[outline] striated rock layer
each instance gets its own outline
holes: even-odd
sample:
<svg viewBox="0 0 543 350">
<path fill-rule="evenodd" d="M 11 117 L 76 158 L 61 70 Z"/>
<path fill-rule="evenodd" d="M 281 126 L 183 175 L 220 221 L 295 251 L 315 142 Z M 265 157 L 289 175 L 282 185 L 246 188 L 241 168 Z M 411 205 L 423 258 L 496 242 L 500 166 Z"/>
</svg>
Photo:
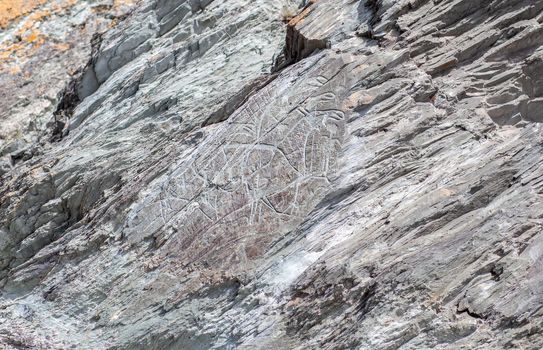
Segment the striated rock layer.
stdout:
<svg viewBox="0 0 543 350">
<path fill-rule="evenodd" d="M 44 142 L 49 140 L 60 124 L 50 115 L 57 107 L 62 91 L 69 82 L 73 75 L 77 75 L 91 57 L 92 45 L 97 46 L 101 38 L 101 34 L 109 28 L 113 27 L 133 9 L 135 5 L 131 0 L 104 0 L 94 1 L 58 0 L 1 0 L 0 6 L 0 175 L 4 174 L 15 164 L 22 160 L 27 160 L 42 151 Z M 49 133 L 42 132 L 48 122 Z"/>
<path fill-rule="evenodd" d="M 0 123 L 18 131 L 35 118 L 49 123 L 34 123 L 29 133 L 5 132 L 0 151 L 4 164 L 0 180 L 0 346 L 9 349 L 543 349 L 543 135 L 543 0 L 352 0 L 282 1 L 144 0 L 123 20 L 80 52 L 70 48 L 66 57 L 84 57 L 71 81 L 51 86 L 50 106 L 1 115 Z M 58 58 L 55 67 L 68 67 L 76 61 Z M 38 79 L 26 85 L 35 89 L 43 83 Z M 23 138 L 24 153 L 15 145 Z"/>
</svg>

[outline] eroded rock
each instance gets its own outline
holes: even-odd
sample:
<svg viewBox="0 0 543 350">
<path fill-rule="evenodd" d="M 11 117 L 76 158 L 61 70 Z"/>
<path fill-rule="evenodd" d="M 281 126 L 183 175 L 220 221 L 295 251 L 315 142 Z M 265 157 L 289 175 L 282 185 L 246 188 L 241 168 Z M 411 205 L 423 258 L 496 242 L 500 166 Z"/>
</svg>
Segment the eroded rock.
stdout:
<svg viewBox="0 0 543 350">
<path fill-rule="evenodd" d="M 361 1 L 180 1 L 145 1 L 121 23 L 103 35 L 89 59 L 81 62 L 82 74 L 67 87 L 57 115 L 62 116 L 54 142 L 11 143 L 1 152 L 16 159 L 0 167 L 0 344 L 6 348 L 163 349 L 541 349 L 543 287 L 541 128 L 541 29 L 543 2 L 443 0 Z M 286 24 L 280 13 L 285 6 L 299 10 Z"/>
</svg>

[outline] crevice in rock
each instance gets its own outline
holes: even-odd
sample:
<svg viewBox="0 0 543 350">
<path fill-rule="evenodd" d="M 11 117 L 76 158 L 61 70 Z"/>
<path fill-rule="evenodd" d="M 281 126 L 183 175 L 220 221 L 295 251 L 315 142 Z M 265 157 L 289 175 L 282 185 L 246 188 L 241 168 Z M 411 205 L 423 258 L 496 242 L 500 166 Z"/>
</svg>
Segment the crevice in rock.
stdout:
<svg viewBox="0 0 543 350">
<path fill-rule="evenodd" d="M 456 304 L 456 314 L 460 315 L 462 314 L 466 314 L 471 317 L 475 319 L 486 320 L 488 315 L 484 315 L 479 313 L 472 310 L 470 310 L 469 304 L 465 303 L 465 299 L 460 299 Z M 466 298 L 466 293 L 464 293 L 464 298 Z"/>
<path fill-rule="evenodd" d="M 277 77 L 277 74 L 272 74 L 253 80 L 241 88 L 236 94 L 229 98 L 227 102 L 214 112 L 202 123 L 201 127 L 204 127 L 222 122 L 226 120 L 240 107 L 244 104 L 254 95 L 271 82 Z"/>
<path fill-rule="evenodd" d="M 312 0 L 302 9 L 300 13 L 290 20 L 287 24 L 287 28 L 284 48 L 281 54 L 276 58 L 272 72 L 276 72 L 281 70 L 308 57 L 318 50 L 330 48 L 331 44 L 327 39 L 316 39 L 307 37 L 296 27 L 304 18 L 308 16 L 311 11 L 313 6 L 316 1 Z"/>
<path fill-rule="evenodd" d="M 493 280 L 497 282 L 501 280 L 501 277 L 504 272 L 504 270 L 503 266 L 494 266 L 491 271 L 490 273 L 491 273 Z"/>
<path fill-rule="evenodd" d="M 367 0 L 365 6 L 371 11 L 372 15 L 371 19 L 369 22 L 370 27 L 373 27 L 379 20 L 379 11 L 380 7 L 379 0 Z"/>
<path fill-rule="evenodd" d="M 60 141 L 68 132 L 66 125 L 68 121 L 71 117 L 76 107 L 83 99 L 96 91 L 100 86 L 96 78 L 93 65 L 103 38 L 101 33 L 95 33 L 91 40 L 91 53 L 90 58 L 86 65 L 75 73 L 73 78 L 60 94 L 60 98 L 53 116 L 53 120 L 49 123 L 50 141 L 55 142 Z"/>
<path fill-rule="evenodd" d="M 484 320 L 486 319 L 486 317 L 470 310 L 468 309 L 470 308 L 460 309 L 458 306 L 457 309 L 456 313 L 459 314 L 464 314 L 464 313 L 471 317 L 475 319 L 479 319 Z"/>
<path fill-rule="evenodd" d="M 377 291 L 378 284 L 374 281 L 367 287 L 359 298 L 359 301 L 356 307 L 357 312 L 359 317 L 363 318 L 372 308 L 376 303 L 374 299 L 376 295 Z"/>
<path fill-rule="evenodd" d="M 356 192 L 367 189 L 368 185 L 365 181 L 361 181 L 342 188 L 340 188 L 327 194 L 323 200 L 316 206 L 316 209 L 326 208 L 329 210 L 333 210 L 336 206 L 352 196 Z"/>
<path fill-rule="evenodd" d="M 305 37 L 295 26 L 311 12 L 313 4 L 317 1 L 312 0 L 302 9 L 300 13 L 288 21 L 284 47 L 280 55 L 275 58 L 271 71 L 271 74 L 252 81 L 246 85 L 217 110 L 210 115 L 200 126 L 203 127 L 219 123 L 229 119 L 232 114 L 252 97 L 276 78 L 281 70 L 310 56 L 317 50 L 322 49 L 330 48 L 329 40 L 313 39 Z"/>
</svg>

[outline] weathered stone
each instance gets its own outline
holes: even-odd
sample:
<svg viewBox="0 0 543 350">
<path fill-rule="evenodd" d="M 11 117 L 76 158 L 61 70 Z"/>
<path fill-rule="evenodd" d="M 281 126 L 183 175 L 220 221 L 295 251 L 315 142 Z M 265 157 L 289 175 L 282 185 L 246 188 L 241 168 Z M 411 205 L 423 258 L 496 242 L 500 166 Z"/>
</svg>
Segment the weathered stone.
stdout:
<svg viewBox="0 0 543 350">
<path fill-rule="evenodd" d="M 80 62 L 80 72 L 47 106 L 55 118 L 49 128 L 35 124 L 25 141 L 0 144 L 0 181 L 0 346 L 9 349 L 413 349 L 539 349 L 543 347 L 542 138 L 542 1 L 470 0 L 267 1 L 263 0 L 209 1 L 144 0 L 126 19 L 94 41 L 91 57 Z M 21 113 L 30 113 L 34 99 L 20 100 Z"/>
</svg>

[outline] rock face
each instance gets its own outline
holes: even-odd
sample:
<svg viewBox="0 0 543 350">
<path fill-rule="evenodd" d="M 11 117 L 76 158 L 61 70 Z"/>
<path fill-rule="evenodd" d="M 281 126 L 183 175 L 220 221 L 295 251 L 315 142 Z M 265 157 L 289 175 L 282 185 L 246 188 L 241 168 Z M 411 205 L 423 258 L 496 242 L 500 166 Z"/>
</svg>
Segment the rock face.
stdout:
<svg viewBox="0 0 543 350">
<path fill-rule="evenodd" d="M 5 133 L 0 149 L 4 164 L 0 182 L 0 346 L 9 349 L 543 349 L 543 146 L 543 1 L 517 0 L 340 0 L 284 1 L 143 0 L 133 12 L 99 37 L 82 36 L 85 49 L 71 48 L 54 62 L 58 69 L 72 67 L 81 58 L 71 80 L 51 86 L 49 107 L 1 115 L 0 125 L 15 125 L 19 133 Z M 36 118 L 43 121 L 26 130 L 24 124 Z M 44 81 L 36 78 L 26 88 L 38 88 Z M 9 86 L 7 75 L 0 75 L 0 87 Z M 54 72 L 36 68 L 35 74 L 51 76 Z M 60 26 L 68 19 L 60 17 L 50 22 Z M 0 101 L 13 112 L 13 100 Z M 20 143 L 27 145 L 21 157 Z"/>
<path fill-rule="evenodd" d="M 58 124 L 50 118 L 51 114 L 57 107 L 62 90 L 69 83 L 71 76 L 81 70 L 90 59 L 92 42 L 96 46 L 100 41 L 101 33 L 112 27 L 130 12 L 135 5 L 129 0 L 78 2 L 70 0 L 3 0 L 0 6 L 0 176 L 8 171 L 12 165 L 40 153 L 43 148 L 42 143 L 48 141 L 51 135 L 44 135 L 43 130 L 48 122 L 54 124 L 49 127 L 53 133 Z"/>
</svg>

